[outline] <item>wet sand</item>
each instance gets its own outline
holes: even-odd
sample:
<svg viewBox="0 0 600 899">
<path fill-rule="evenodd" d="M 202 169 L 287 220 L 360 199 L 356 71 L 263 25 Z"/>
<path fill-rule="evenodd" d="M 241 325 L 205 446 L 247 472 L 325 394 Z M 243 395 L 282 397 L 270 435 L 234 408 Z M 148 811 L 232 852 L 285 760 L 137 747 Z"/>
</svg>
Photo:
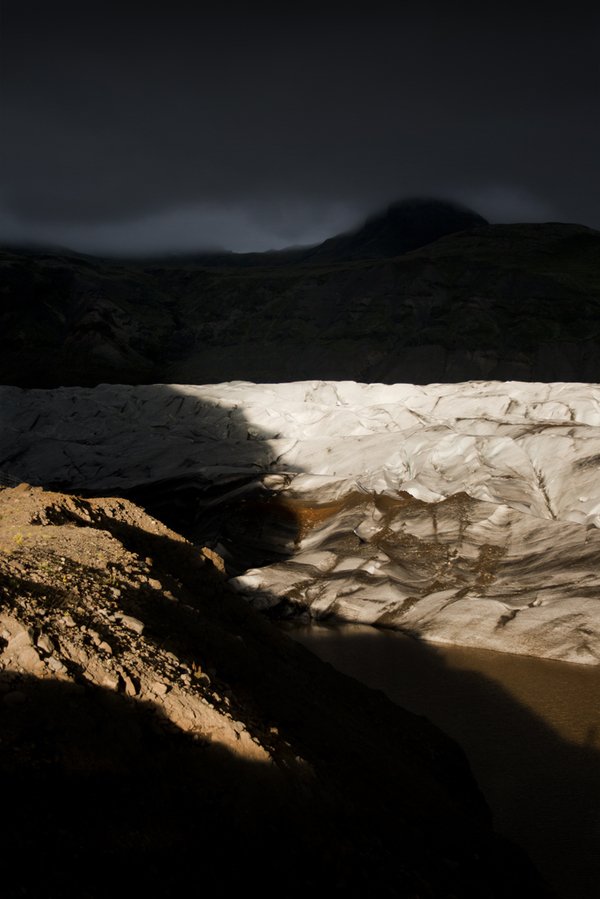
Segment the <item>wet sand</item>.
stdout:
<svg viewBox="0 0 600 899">
<path fill-rule="evenodd" d="M 387 694 L 393 700 L 416 713 L 423 714 L 460 742 L 494 815 L 496 830 L 521 844 L 562 899 L 591 899 L 600 894 L 600 666 L 585 666 L 477 649 L 427 644 L 397 632 L 356 625 L 285 624 L 286 631 L 338 669 Z"/>
</svg>

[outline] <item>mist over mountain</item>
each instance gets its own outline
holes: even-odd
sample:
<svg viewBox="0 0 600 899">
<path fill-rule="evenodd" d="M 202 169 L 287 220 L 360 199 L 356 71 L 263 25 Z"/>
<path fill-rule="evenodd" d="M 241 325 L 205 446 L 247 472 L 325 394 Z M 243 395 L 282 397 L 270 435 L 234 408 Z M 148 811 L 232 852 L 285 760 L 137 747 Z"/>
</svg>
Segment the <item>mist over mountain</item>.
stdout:
<svg viewBox="0 0 600 899">
<path fill-rule="evenodd" d="M 371 216 L 359 229 L 328 239 L 306 256 L 312 262 L 334 262 L 376 258 L 393 257 L 426 245 L 444 236 L 480 225 L 489 224 L 483 217 L 457 204 L 441 200 L 412 198 L 390 205 L 384 212 Z"/>
<path fill-rule="evenodd" d="M 372 215 L 356 227 L 313 245 L 288 247 L 283 249 L 261 252 L 236 252 L 217 249 L 204 250 L 196 254 L 170 253 L 152 257 L 171 263 L 178 261 L 187 263 L 194 262 L 213 267 L 244 267 L 258 265 L 322 264 L 344 262 L 363 259 L 394 257 L 432 242 L 443 236 L 487 223 L 485 218 L 461 205 L 452 201 L 414 197 L 399 201 Z"/>
<path fill-rule="evenodd" d="M 356 230 L 330 239 L 315 247 L 260 254 L 210 253 L 188 257 L 136 260 L 101 259 L 60 250 L 6 249 L 0 255 L 3 297 L 0 318 L 3 337 L 0 381 L 21 386 L 91 385 L 102 382 L 141 383 L 210 383 L 237 379 L 264 382 L 317 379 L 423 383 L 481 379 L 600 381 L 600 233 L 584 226 L 561 224 L 490 225 L 476 213 L 439 200 L 412 200 L 394 204 Z"/>
</svg>

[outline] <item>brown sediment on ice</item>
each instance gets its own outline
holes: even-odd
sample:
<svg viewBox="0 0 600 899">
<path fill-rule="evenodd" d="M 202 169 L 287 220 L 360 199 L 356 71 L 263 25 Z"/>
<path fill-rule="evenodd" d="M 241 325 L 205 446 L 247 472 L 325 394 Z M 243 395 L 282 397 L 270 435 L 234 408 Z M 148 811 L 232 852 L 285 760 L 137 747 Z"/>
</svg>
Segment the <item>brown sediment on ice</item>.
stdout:
<svg viewBox="0 0 600 899">
<path fill-rule="evenodd" d="M 383 494 L 353 491 L 332 502 L 321 503 L 302 498 L 277 497 L 269 503 L 269 527 L 260 532 L 264 540 L 288 548 L 287 557 L 247 571 L 232 580 L 233 586 L 261 609 L 283 617 L 301 612 L 317 619 L 328 618 L 404 629 L 432 642 L 478 647 L 594 665 L 600 661 L 600 578 L 597 564 L 600 530 L 577 522 L 542 519 L 505 505 L 491 503 L 460 492 L 435 502 L 425 502 L 405 492 Z"/>
</svg>

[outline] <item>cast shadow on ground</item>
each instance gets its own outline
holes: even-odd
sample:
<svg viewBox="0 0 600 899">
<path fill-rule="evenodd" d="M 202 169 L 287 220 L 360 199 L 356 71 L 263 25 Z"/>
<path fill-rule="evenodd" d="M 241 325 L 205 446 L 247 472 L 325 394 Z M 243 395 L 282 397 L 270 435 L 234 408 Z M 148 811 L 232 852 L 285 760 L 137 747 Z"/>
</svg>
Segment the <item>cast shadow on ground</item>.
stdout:
<svg viewBox="0 0 600 899">
<path fill-rule="evenodd" d="M 100 688 L 23 677 L 1 704 L 0 762 L 3 776 L 3 897 L 113 897 L 117 895 L 175 896 L 199 893 L 223 896 L 267 882 L 271 887 L 262 894 L 300 896 L 322 879 L 332 887 L 336 881 L 328 871 L 325 847 L 307 836 L 317 822 L 316 811 L 295 785 L 274 767 L 244 760 L 220 745 L 189 737 L 166 719 L 156 707 Z M 304 857 L 310 849 L 314 868 L 307 870 Z M 282 840 L 279 825 L 285 815 L 286 837 Z M 327 837 L 329 828 L 324 820 L 323 832 Z"/>
<path fill-rule="evenodd" d="M 153 544 L 153 575 L 164 579 L 174 558 L 185 589 L 177 604 L 155 592 L 132 589 L 118 600 L 122 609 L 143 619 L 147 644 L 167 645 L 177 658 L 211 668 L 215 693 L 231 697 L 230 708 L 263 743 L 271 732 L 273 765 L 251 762 L 218 745 L 180 732 L 154 705 L 88 684 L 82 671 L 73 669 L 74 685 L 18 676 L 0 705 L 0 750 L 6 807 L 14 810 L 2 846 L 11 859 L 9 896 L 114 896 L 115 882 L 137 895 L 180 895 L 198 887 L 220 897 L 256 885 L 264 896 L 305 896 L 309 890 L 347 896 L 422 896 L 507 897 L 525 885 L 529 896 L 548 896 L 526 859 L 511 847 L 491 836 L 488 814 L 458 747 L 425 721 L 397 707 L 383 696 L 340 674 L 281 633 L 217 581 L 201 579 L 194 548 L 186 544 L 188 559 L 173 556 L 182 546 L 164 536 Z M 119 539 L 141 546 L 147 532 L 135 528 L 119 529 Z M 24 581 L 18 588 L 29 595 L 42 586 Z M 53 602 L 68 606 L 69 596 L 54 595 Z M 94 526 L 109 529 L 110 519 L 99 519 Z"/>
</svg>

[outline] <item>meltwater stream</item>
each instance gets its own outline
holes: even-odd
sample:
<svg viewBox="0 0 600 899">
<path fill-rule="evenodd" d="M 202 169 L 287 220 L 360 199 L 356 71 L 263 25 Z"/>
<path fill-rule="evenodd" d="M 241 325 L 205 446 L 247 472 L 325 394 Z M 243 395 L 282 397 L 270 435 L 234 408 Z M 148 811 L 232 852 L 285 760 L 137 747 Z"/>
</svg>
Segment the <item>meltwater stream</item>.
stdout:
<svg viewBox="0 0 600 899">
<path fill-rule="evenodd" d="M 289 623 L 282 625 L 288 633 L 338 669 L 387 694 L 392 699 L 413 712 L 426 716 L 459 742 L 467 754 L 475 776 L 493 812 L 496 829 L 525 848 L 545 877 L 563 899 L 592 899 L 600 894 L 600 666 L 585 666 L 471 648 L 429 645 L 397 632 L 364 626 Z"/>
</svg>

